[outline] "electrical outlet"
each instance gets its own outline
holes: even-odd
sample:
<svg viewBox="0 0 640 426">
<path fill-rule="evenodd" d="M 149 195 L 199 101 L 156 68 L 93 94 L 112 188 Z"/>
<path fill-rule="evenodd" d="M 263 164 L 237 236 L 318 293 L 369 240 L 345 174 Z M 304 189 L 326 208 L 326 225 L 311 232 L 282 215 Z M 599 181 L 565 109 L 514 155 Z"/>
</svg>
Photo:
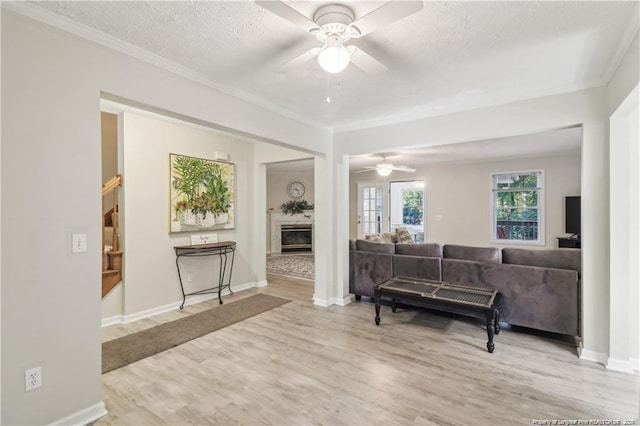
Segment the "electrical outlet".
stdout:
<svg viewBox="0 0 640 426">
<path fill-rule="evenodd" d="M 193 280 L 193 275 L 192 273 L 188 273 L 187 276 L 187 282 L 192 282 Z"/>
<path fill-rule="evenodd" d="M 33 390 L 42 386 L 42 370 L 40 366 L 31 369 L 25 370 L 25 389 L 27 392 Z"/>
</svg>

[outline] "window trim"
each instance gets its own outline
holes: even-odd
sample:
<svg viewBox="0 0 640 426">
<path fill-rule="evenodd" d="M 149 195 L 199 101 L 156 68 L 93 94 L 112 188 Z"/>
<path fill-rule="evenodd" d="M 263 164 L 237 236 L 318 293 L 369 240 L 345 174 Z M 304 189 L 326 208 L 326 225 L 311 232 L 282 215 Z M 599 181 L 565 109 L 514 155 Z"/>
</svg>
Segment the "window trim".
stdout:
<svg viewBox="0 0 640 426">
<path fill-rule="evenodd" d="M 546 213 L 545 202 L 546 193 L 545 186 L 545 169 L 532 169 L 501 172 L 492 172 L 490 175 L 490 218 L 491 222 L 490 227 L 490 242 L 496 244 L 510 245 L 541 246 L 546 246 L 546 230 L 545 211 Z M 522 240 L 500 239 L 496 238 L 495 230 L 497 225 L 496 209 L 495 205 L 496 201 L 496 177 L 502 175 L 518 174 L 522 175 L 527 174 L 539 173 L 538 206 L 538 240 Z"/>
</svg>

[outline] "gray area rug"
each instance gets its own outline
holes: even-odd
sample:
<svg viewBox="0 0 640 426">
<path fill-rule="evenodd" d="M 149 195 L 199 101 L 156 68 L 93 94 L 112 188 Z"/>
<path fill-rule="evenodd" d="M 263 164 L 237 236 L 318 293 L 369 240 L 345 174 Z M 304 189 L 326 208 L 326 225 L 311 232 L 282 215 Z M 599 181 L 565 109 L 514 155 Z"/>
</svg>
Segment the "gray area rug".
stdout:
<svg viewBox="0 0 640 426">
<path fill-rule="evenodd" d="M 274 255 L 267 257 L 266 268 L 268 273 L 310 280 L 314 280 L 315 276 L 314 254 L 287 254 L 285 255 Z"/>
<path fill-rule="evenodd" d="M 288 303 L 290 300 L 264 294 L 257 294 L 231 303 L 222 305 L 193 315 L 103 343 L 102 348 L 102 370 L 103 374 L 156 354 L 235 323 L 282 305 Z"/>
</svg>

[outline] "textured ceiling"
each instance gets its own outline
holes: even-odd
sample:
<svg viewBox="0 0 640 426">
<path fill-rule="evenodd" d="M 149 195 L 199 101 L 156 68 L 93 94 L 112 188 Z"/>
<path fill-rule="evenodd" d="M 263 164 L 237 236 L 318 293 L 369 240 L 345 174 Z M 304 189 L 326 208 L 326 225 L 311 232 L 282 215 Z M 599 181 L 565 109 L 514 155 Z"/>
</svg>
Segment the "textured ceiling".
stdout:
<svg viewBox="0 0 640 426">
<path fill-rule="evenodd" d="M 379 29 L 353 42 L 390 68 L 385 74 L 369 75 L 352 65 L 337 76 L 329 76 L 312 60 L 283 73 L 282 64 L 318 44 L 314 37 L 251 1 L 214 2 L 210 1 L 168 2 L 131 1 L 123 2 L 36 2 L 31 4 L 140 48 L 197 72 L 217 87 L 298 119 L 331 127 L 338 130 L 438 114 L 564 92 L 606 84 L 638 25 L 638 2 L 426 2 L 420 12 Z M 342 2 L 351 6 L 358 17 L 380 6 L 385 2 Z M 310 16 L 323 2 L 286 2 L 302 13 Z M 333 102 L 325 102 L 328 94 Z"/>
</svg>

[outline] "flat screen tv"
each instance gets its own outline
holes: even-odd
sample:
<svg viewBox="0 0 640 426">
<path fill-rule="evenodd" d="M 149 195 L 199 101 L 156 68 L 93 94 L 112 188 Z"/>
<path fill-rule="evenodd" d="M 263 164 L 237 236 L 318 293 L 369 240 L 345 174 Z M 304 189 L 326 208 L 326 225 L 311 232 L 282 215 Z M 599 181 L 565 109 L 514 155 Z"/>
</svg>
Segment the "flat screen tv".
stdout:
<svg viewBox="0 0 640 426">
<path fill-rule="evenodd" d="M 565 232 L 571 234 L 576 235 L 579 239 L 581 231 L 581 196 L 566 196 L 565 199 Z"/>
</svg>

